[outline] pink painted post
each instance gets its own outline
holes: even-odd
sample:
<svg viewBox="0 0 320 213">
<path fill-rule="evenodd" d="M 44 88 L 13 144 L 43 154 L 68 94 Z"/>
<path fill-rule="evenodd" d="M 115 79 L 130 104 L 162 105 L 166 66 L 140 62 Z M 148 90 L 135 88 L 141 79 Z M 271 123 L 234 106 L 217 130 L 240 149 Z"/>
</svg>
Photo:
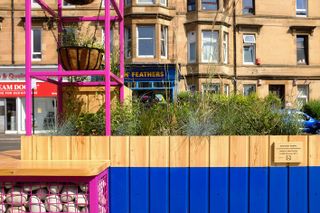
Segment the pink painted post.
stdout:
<svg viewBox="0 0 320 213">
<path fill-rule="evenodd" d="M 110 91 L 111 93 L 110 84 L 110 44 L 110 0 L 104 0 L 105 6 L 105 19 L 104 26 L 105 40 L 104 38 L 105 46 L 105 134 L 108 136 L 112 135 L 111 134 L 111 106 L 110 101 L 111 103 L 111 98 Z"/>
<path fill-rule="evenodd" d="M 57 119 L 58 117 L 58 121 L 60 121 L 63 111 L 63 88 L 62 81 L 63 79 L 60 75 L 58 78 L 58 83 L 57 98 L 58 108 L 57 110 L 58 114 Z M 58 25 L 58 47 L 60 47 L 61 43 L 61 33 L 63 29 L 62 17 L 62 7 L 63 3 L 62 0 L 58 0 L 58 20 L 59 18 Z M 58 53 L 58 71 L 61 72 L 62 72 L 63 68 L 62 68 L 60 55 Z"/>
<path fill-rule="evenodd" d="M 25 66 L 26 70 L 25 71 L 26 91 L 26 135 L 30 136 L 32 133 L 32 97 L 31 78 L 30 74 L 32 65 L 31 62 L 31 30 L 32 26 L 31 19 L 31 1 L 29 0 L 25 0 L 25 43 L 26 41 L 25 50 Z"/>
<path fill-rule="evenodd" d="M 123 79 L 124 82 L 125 67 L 124 66 L 124 2 L 125 1 L 121 0 L 119 2 L 119 7 L 121 14 L 121 18 L 119 22 L 119 39 L 120 57 L 120 79 Z M 119 89 L 120 91 L 120 102 L 122 103 L 124 100 L 124 84 L 122 84 Z"/>
</svg>

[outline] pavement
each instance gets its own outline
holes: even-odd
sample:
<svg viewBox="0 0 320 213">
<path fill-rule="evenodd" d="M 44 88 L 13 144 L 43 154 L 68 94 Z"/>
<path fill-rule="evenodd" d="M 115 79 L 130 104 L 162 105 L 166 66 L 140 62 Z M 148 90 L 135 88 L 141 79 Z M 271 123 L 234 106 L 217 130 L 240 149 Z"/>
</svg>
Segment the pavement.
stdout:
<svg viewBox="0 0 320 213">
<path fill-rule="evenodd" d="M 22 135 L 12 134 L 0 134 L 0 152 L 5 151 L 16 150 L 20 150 L 20 136 Z"/>
</svg>

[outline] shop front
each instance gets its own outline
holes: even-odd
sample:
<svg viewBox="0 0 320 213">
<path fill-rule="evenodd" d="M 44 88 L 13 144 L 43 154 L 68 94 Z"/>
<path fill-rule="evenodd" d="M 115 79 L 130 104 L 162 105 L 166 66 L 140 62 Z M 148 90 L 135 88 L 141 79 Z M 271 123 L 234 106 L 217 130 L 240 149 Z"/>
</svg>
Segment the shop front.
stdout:
<svg viewBox="0 0 320 213">
<path fill-rule="evenodd" d="M 13 134 L 25 134 L 25 88 L 24 69 L 23 67 L 5 68 L 1 67 L 0 72 L 0 133 Z M 35 132 L 43 132 L 52 130 L 56 124 L 56 103 L 57 89 L 55 85 L 45 82 L 35 80 L 32 82 L 33 100 L 33 114 L 34 128 Z"/>
<path fill-rule="evenodd" d="M 158 99 L 163 99 L 159 101 L 171 101 L 175 98 L 176 94 L 176 64 L 130 64 L 126 65 L 125 76 L 125 82 L 126 86 L 133 90 L 133 95 L 141 100 L 157 98 Z"/>
</svg>

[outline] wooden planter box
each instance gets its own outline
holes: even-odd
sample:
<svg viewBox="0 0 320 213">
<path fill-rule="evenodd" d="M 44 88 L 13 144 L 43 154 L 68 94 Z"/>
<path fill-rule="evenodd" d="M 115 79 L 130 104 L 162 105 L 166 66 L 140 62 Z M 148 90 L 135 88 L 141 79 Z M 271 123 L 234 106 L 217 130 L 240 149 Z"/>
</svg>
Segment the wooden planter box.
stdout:
<svg viewBox="0 0 320 213">
<path fill-rule="evenodd" d="M 103 50 L 95 48 L 79 47 L 75 47 L 71 46 L 69 47 L 61 47 L 58 49 L 61 60 L 62 65 L 64 70 L 98 70 L 102 67 L 101 66 L 103 59 L 103 54 L 104 56 Z"/>
<path fill-rule="evenodd" d="M 22 137 L 22 160 L 111 160 L 110 175 L 110 213 L 131 212 L 148 213 L 150 209 L 155 213 L 174 212 L 197 212 L 242 213 L 254 212 L 265 213 L 286 212 L 297 213 L 320 213 L 320 136 L 233 136 L 189 137 L 175 136 L 169 137 L 145 136 L 105 137 L 35 136 L 31 137 Z M 274 162 L 274 151 L 275 143 L 290 143 L 299 142 L 302 155 L 299 161 L 293 164 L 283 163 L 278 164 Z"/>
</svg>

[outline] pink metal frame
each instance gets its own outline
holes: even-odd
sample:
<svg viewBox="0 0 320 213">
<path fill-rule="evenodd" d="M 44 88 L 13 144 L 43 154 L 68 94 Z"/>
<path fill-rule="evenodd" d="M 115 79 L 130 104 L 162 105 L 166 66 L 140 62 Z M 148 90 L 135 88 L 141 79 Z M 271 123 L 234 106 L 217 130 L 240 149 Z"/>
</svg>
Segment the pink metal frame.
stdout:
<svg viewBox="0 0 320 213">
<path fill-rule="evenodd" d="M 26 77 L 26 135 L 32 135 L 32 91 L 31 84 L 32 78 L 38 79 L 58 85 L 58 93 L 57 97 L 58 103 L 58 115 L 61 116 L 63 109 L 62 91 L 63 86 L 67 86 L 71 85 L 76 86 L 105 86 L 105 132 L 107 136 L 111 135 L 111 113 L 110 109 L 111 95 L 111 86 L 118 86 L 120 91 L 120 101 L 124 101 L 124 4 L 123 0 L 119 0 L 119 5 L 113 0 L 103 0 L 105 4 L 104 8 L 105 12 L 104 16 L 76 17 L 63 17 L 62 8 L 63 0 L 58 0 L 58 12 L 52 9 L 46 4 L 45 0 L 36 0 L 43 10 L 49 13 L 54 18 L 58 19 L 58 40 L 59 42 L 62 29 L 63 23 L 70 22 L 97 21 L 104 21 L 105 49 L 105 69 L 92 71 L 88 70 L 82 71 L 74 71 L 70 72 L 64 71 L 61 64 L 60 57 L 58 59 L 58 71 L 32 71 L 31 35 L 32 24 L 31 17 L 32 17 L 31 10 L 31 0 L 25 0 L 25 14 L 26 18 L 25 25 L 25 42 L 26 40 L 25 49 Z M 110 21 L 115 22 L 119 22 L 119 46 L 120 52 L 119 56 L 120 68 L 120 76 L 113 74 L 110 69 L 110 57 L 106 57 L 110 55 Z M 63 82 L 62 78 L 66 76 L 105 76 L 105 82 L 91 82 L 71 83 Z M 116 16 L 110 16 L 110 2 L 113 6 Z M 58 77 L 56 81 L 49 77 Z M 61 44 L 58 42 L 58 47 Z"/>
</svg>

